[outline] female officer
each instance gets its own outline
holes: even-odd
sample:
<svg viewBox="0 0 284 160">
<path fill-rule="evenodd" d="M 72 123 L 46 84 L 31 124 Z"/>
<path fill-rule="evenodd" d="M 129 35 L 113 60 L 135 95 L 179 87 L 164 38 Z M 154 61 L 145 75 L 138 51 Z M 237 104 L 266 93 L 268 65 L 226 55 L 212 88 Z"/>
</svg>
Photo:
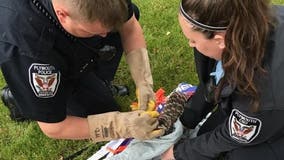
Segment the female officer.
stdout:
<svg viewBox="0 0 284 160">
<path fill-rule="evenodd" d="M 162 155 L 162 159 L 194 160 L 215 159 L 222 155 L 223 158 L 233 160 L 247 160 L 251 159 L 264 160 L 269 160 L 284 159 L 284 122 L 282 118 L 284 115 L 284 101 L 283 97 L 284 93 L 284 57 L 283 53 L 284 35 L 284 6 L 271 6 L 268 0 L 216 0 L 212 1 L 206 0 L 182 0 L 180 7 L 179 20 L 180 25 L 185 36 L 189 41 L 190 47 L 195 47 L 195 58 L 200 84 L 196 94 L 181 118 L 184 125 L 191 128 L 195 127 L 196 123 L 193 118 L 200 120 L 215 106 L 215 111 L 200 129 L 197 137 L 191 139 L 187 138 L 183 138 L 165 153 Z"/>
</svg>

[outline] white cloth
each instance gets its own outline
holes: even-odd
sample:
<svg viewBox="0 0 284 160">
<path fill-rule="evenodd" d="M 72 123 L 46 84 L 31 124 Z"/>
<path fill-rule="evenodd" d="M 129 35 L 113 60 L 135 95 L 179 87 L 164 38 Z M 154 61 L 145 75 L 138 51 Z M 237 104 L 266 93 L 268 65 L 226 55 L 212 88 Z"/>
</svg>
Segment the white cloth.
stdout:
<svg viewBox="0 0 284 160">
<path fill-rule="evenodd" d="M 159 138 L 154 138 L 156 139 L 142 141 L 134 139 L 131 142 L 124 151 L 118 154 L 108 158 L 105 159 L 110 160 L 150 160 L 155 157 L 159 156 L 172 146 L 173 144 L 177 142 L 183 133 L 183 127 L 180 121 L 178 120 L 176 121 L 174 125 L 174 129 L 172 133 L 166 135 Z"/>
</svg>

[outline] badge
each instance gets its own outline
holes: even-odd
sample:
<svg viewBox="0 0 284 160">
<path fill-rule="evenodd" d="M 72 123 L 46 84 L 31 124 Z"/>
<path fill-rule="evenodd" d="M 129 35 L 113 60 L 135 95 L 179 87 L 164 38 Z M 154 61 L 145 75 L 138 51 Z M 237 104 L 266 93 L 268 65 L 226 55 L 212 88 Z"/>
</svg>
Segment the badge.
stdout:
<svg viewBox="0 0 284 160">
<path fill-rule="evenodd" d="M 42 64 L 34 63 L 30 66 L 29 71 L 29 81 L 32 88 L 36 96 L 40 98 L 48 98 L 52 97 L 56 94 L 60 81 L 60 72 L 53 66 L 49 64 Z"/>
<path fill-rule="evenodd" d="M 237 141 L 241 143 L 249 143 L 257 137 L 260 131 L 262 123 L 259 119 L 247 116 L 236 109 L 233 109 L 230 116 L 229 123 L 229 128 L 230 136 Z"/>
</svg>

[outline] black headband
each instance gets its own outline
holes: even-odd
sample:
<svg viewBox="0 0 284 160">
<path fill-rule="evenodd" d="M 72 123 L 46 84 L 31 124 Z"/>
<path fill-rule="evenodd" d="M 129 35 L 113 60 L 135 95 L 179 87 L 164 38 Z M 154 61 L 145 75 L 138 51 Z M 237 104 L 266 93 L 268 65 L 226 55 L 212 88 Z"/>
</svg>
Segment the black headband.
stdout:
<svg viewBox="0 0 284 160">
<path fill-rule="evenodd" d="M 207 25 L 199 22 L 194 19 L 187 14 L 184 10 L 182 6 L 182 3 L 180 3 L 180 11 L 183 17 L 190 23 L 202 29 L 210 31 L 224 31 L 228 28 L 226 27 L 216 27 Z"/>
</svg>

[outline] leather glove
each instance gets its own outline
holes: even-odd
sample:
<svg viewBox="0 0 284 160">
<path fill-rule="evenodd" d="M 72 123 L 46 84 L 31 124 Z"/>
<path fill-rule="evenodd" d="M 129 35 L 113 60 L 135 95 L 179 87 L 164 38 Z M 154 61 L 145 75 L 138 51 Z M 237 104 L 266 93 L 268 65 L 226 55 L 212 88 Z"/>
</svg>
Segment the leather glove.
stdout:
<svg viewBox="0 0 284 160">
<path fill-rule="evenodd" d="M 136 111 L 128 112 L 112 112 L 88 116 L 88 120 L 91 139 L 95 142 L 108 141 L 115 139 L 124 138 L 133 138 L 141 140 L 151 139 L 160 136 L 164 134 L 164 129 L 156 129 L 158 125 L 158 119 L 152 117 L 145 112 L 140 110 Z"/>
<path fill-rule="evenodd" d="M 153 81 L 149 62 L 148 53 L 146 48 L 141 48 L 132 51 L 126 54 L 126 61 L 129 66 L 131 74 L 136 86 L 136 94 L 138 101 L 138 108 L 142 110 L 147 110 L 148 106 L 148 104 L 151 100 L 154 101 L 155 99 L 153 89 Z"/>
</svg>

